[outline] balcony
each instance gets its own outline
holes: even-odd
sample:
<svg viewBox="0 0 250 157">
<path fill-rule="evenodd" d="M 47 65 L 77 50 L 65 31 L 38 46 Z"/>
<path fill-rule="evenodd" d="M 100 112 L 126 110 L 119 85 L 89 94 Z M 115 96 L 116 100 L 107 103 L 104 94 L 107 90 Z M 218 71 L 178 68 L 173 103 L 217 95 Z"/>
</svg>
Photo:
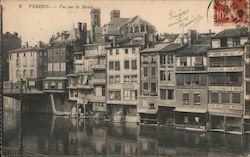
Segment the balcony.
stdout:
<svg viewBox="0 0 250 157">
<path fill-rule="evenodd" d="M 208 72 L 242 72 L 243 71 L 243 67 L 209 67 L 208 70 Z"/>
<path fill-rule="evenodd" d="M 206 66 L 201 66 L 203 65 L 199 66 L 190 66 L 176 67 L 176 72 L 182 72 L 193 71 L 191 72 L 198 71 L 206 71 Z"/>
<path fill-rule="evenodd" d="M 70 89 L 76 89 L 77 87 L 77 85 L 75 84 L 69 84 L 67 88 Z"/>
<path fill-rule="evenodd" d="M 220 91 L 236 91 L 240 92 L 244 90 L 243 87 L 239 87 L 229 86 L 218 86 L 212 85 L 210 84 L 208 88 L 210 90 L 217 91 L 215 90 Z"/>
<path fill-rule="evenodd" d="M 78 89 L 93 89 L 94 88 L 93 85 L 89 85 L 79 84 L 77 86 Z"/>
<path fill-rule="evenodd" d="M 215 62 L 210 62 L 210 67 L 241 67 L 242 65 L 242 61 L 233 61 L 227 60 L 229 61 L 220 60 L 222 61 L 217 62 L 219 61 Z"/>
<path fill-rule="evenodd" d="M 86 50 L 85 55 L 87 57 L 101 56 L 106 56 L 106 51 L 104 50 L 100 51 L 94 50 Z"/>
<path fill-rule="evenodd" d="M 104 96 L 90 96 L 90 100 L 93 102 L 106 102 L 106 97 Z"/>
<path fill-rule="evenodd" d="M 106 84 L 106 79 L 95 79 L 95 77 L 92 81 L 93 84 Z"/>
<path fill-rule="evenodd" d="M 151 107 L 153 108 L 147 107 L 139 107 L 138 105 L 137 112 L 139 113 L 143 113 L 152 114 L 156 114 L 158 110 L 158 107 Z"/>
<path fill-rule="evenodd" d="M 208 108 L 224 109 L 233 110 L 243 110 L 243 106 L 240 104 L 234 104 L 236 105 L 228 104 L 208 104 Z"/>
<path fill-rule="evenodd" d="M 94 64 L 96 65 L 92 65 L 92 69 L 97 70 L 105 70 L 106 68 L 106 64 Z"/>
</svg>

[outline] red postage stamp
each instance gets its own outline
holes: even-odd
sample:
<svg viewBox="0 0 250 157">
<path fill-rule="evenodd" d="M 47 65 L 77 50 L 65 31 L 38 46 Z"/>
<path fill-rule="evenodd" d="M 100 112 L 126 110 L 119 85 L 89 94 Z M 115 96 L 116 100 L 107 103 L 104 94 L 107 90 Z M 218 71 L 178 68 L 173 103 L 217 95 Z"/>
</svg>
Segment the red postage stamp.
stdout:
<svg viewBox="0 0 250 157">
<path fill-rule="evenodd" d="M 214 20 L 215 24 L 246 24 L 248 21 L 248 16 L 249 16 L 247 7 L 248 5 L 247 0 L 214 0 Z"/>
</svg>

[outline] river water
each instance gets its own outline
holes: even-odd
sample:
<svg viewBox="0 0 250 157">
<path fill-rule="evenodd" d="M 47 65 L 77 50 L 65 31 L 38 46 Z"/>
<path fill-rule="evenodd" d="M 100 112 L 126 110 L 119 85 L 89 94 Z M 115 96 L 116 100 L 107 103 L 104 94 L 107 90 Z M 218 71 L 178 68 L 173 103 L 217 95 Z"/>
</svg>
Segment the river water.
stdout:
<svg viewBox="0 0 250 157">
<path fill-rule="evenodd" d="M 137 156 L 180 156 L 219 157 L 229 156 L 233 157 L 242 156 L 248 156 L 250 153 L 250 135 L 245 135 L 243 136 L 219 133 L 215 132 L 211 133 L 204 133 L 180 130 L 164 127 L 140 126 L 133 123 L 127 123 L 123 125 L 106 123 L 104 121 L 77 119 L 65 117 L 58 117 L 46 114 L 24 113 L 22 115 L 22 137 L 23 147 L 25 151 L 34 152 L 47 155 L 82 155 L 107 156 L 116 155 Z M 18 148 L 19 144 L 19 112 L 11 111 L 4 111 L 4 137 L 3 142 L 5 147 L 13 147 Z"/>
</svg>

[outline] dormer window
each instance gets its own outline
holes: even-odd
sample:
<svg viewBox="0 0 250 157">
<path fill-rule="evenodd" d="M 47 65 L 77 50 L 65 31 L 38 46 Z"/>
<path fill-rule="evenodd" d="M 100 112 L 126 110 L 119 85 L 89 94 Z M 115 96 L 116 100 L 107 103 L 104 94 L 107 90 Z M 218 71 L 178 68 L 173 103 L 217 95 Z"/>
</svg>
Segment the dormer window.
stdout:
<svg viewBox="0 0 250 157">
<path fill-rule="evenodd" d="M 235 47 L 240 46 L 240 38 L 233 38 L 233 46 Z"/>
<path fill-rule="evenodd" d="M 221 38 L 221 47 L 227 47 L 227 38 Z"/>
<path fill-rule="evenodd" d="M 130 33 L 133 33 L 134 31 L 132 25 L 130 28 Z"/>
</svg>

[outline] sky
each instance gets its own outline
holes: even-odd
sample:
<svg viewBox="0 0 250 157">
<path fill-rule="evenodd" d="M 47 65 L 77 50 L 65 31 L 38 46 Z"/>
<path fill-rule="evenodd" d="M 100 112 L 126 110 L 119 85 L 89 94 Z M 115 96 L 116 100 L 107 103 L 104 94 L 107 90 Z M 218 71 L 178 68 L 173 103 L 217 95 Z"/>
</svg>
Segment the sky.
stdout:
<svg viewBox="0 0 250 157">
<path fill-rule="evenodd" d="M 213 5 L 209 8 L 207 17 L 207 8 L 211 0 L 169 0 L 153 1 L 148 0 L 144 1 L 140 0 L 136 1 L 114 0 L 75 0 L 71 1 L 61 0 L 45 0 L 41 1 L 35 0 L 15 0 L 11 1 L 7 0 L 2 0 L 3 10 L 3 31 L 12 33 L 17 32 L 21 37 L 23 43 L 28 41 L 31 45 L 35 45 L 39 41 L 48 42 L 50 37 L 58 32 L 65 30 L 70 30 L 73 26 L 77 28 L 77 22 L 87 23 L 88 29 L 90 29 L 90 7 L 100 8 L 101 12 L 101 25 L 103 25 L 110 20 L 110 11 L 117 8 L 121 13 L 121 17 L 133 17 L 138 15 L 155 26 L 158 33 L 180 33 L 185 32 L 189 29 L 195 29 L 199 32 L 204 33 L 208 33 L 210 28 L 214 32 L 218 32 L 225 28 L 225 26 L 216 26 L 213 21 L 214 10 L 213 9 Z M 37 5 L 42 6 L 42 8 L 37 8 Z M 79 5 L 79 8 L 75 7 Z"/>
</svg>

